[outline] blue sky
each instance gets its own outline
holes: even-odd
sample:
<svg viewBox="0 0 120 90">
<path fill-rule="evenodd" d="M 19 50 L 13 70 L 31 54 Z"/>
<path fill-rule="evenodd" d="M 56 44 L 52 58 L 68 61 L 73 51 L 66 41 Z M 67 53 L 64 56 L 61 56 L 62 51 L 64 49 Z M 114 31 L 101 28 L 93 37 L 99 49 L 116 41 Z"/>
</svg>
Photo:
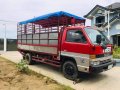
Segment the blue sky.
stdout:
<svg viewBox="0 0 120 90">
<path fill-rule="evenodd" d="M 7 36 L 9 38 L 16 38 L 16 32 L 17 22 L 18 22 L 38 16 L 53 12 L 60 11 L 65 11 L 82 17 L 90 11 L 94 6 L 98 4 L 104 6 L 106 6 L 112 3 L 119 2 L 120 2 L 120 0 L 0 0 L 0 37 L 4 37 L 4 35 L 5 25 L 2 24 L 6 24 Z M 86 25 L 90 25 L 90 21 L 88 20 L 87 19 Z M 4 22 L 6 21 L 10 21 L 11 22 Z M 1 20 L 5 20 L 5 21 L 1 21 Z"/>
</svg>

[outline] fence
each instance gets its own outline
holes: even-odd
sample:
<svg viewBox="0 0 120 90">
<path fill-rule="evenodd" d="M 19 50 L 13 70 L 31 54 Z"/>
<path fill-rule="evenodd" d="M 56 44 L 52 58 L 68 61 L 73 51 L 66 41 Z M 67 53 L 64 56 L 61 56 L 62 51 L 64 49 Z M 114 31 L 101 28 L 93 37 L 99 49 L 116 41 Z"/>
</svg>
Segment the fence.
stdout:
<svg viewBox="0 0 120 90">
<path fill-rule="evenodd" d="M 6 40 L 7 42 L 6 50 L 9 51 L 16 51 L 17 49 L 17 40 L 15 39 L 8 39 Z M 4 39 L 2 38 L 0 38 L 0 51 L 3 51 L 4 49 Z"/>
<path fill-rule="evenodd" d="M 0 41 L 0 51 L 4 50 L 4 39 L 1 38 Z"/>
</svg>

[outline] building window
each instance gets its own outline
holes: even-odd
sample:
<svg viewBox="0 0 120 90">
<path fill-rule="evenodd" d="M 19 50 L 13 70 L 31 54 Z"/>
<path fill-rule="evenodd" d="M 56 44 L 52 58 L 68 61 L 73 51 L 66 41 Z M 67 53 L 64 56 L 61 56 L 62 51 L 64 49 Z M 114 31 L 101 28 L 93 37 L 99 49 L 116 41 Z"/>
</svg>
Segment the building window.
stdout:
<svg viewBox="0 0 120 90">
<path fill-rule="evenodd" d="M 105 16 L 98 16 L 100 17 L 96 17 L 96 25 L 97 27 L 101 27 L 105 22 Z"/>
</svg>

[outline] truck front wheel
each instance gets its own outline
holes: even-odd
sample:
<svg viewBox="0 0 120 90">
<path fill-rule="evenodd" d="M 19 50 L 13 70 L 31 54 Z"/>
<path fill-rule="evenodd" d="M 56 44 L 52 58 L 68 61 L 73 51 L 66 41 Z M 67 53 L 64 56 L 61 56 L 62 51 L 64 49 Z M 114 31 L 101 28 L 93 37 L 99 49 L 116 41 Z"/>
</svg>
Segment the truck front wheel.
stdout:
<svg viewBox="0 0 120 90">
<path fill-rule="evenodd" d="M 34 60 L 33 62 L 32 57 L 30 53 L 27 53 L 25 59 L 26 57 L 25 61 L 26 60 L 28 65 L 30 65 L 34 64 Z"/>
<path fill-rule="evenodd" d="M 77 79 L 78 75 L 78 71 L 77 67 L 75 63 L 70 61 L 66 61 L 63 65 L 62 69 L 64 76 L 68 79 L 73 80 Z"/>
</svg>

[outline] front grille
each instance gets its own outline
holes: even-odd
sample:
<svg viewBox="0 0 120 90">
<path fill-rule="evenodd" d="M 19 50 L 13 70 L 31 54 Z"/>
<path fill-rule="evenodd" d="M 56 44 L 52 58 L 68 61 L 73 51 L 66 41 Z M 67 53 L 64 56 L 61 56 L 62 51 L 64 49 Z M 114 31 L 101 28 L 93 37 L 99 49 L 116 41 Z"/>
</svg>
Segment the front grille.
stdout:
<svg viewBox="0 0 120 90">
<path fill-rule="evenodd" d="M 100 61 L 100 64 L 103 64 L 111 62 L 111 60 L 110 59 L 106 60 Z"/>
<path fill-rule="evenodd" d="M 106 57 L 112 55 L 109 53 L 105 53 L 107 54 L 100 54 L 96 55 L 96 58 Z"/>
<path fill-rule="evenodd" d="M 104 57 L 104 54 L 100 54 L 96 55 L 96 58 L 99 58 Z"/>
</svg>

